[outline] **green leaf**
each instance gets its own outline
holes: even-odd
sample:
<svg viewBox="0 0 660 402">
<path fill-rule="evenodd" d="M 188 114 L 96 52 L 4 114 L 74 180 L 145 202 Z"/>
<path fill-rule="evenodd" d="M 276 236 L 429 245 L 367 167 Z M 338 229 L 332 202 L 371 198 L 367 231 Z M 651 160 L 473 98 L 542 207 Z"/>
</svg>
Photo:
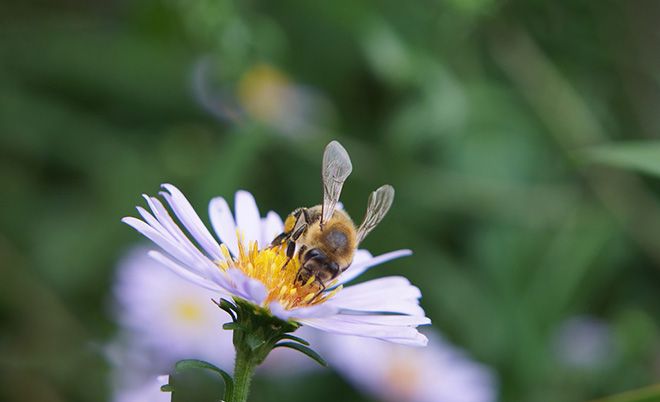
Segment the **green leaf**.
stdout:
<svg viewBox="0 0 660 402">
<path fill-rule="evenodd" d="M 233 379 L 228 373 L 214 365 L 210 363 L 201 360 L 193 359 L 186 359 L 180 361 L 175 364 L 175 372 L 180 372 L 184 370 L 191 369 L 205 369 L 210 370 L 215 372 L 221 376 L 225 384 L 225 399 L 230 400 L 232 396 L 233 390 Z"/>
<path fill-rule="evenodd" d="M 652 386 L 644 388 L 633 390 L 619 394 L 594 401 L 595 402 L 656 402 L 660 401 L 660 383 Z"/>
<path fill-rule="evenodd" d="M 327 362 L 316 352 L 310 348 L 301 344 L 292 342 L 282 342 L 275 345 L 274 348 L 281 347 L 285 347 L 293 349 L 298 351 L 306 355 L 324 367 L 328 366 Z"/>
<path fill-rule="evenodd" d="M 293 335 L 287 334 L 285 334 L 281 336 L 280 339 L 288 339 L 299 343 L 303 345 L 308 346 L 310 345 L 309 342 L 299 337 Z"/>
<path fill-rule="evenodd" d="M 660 141 L 647 141 L 643 142 L 625 142 L 591 147 L 585 153 L 587 160 L 619 168 L 628 169 L 657 176 L 660 176 Z"/>
</svg>

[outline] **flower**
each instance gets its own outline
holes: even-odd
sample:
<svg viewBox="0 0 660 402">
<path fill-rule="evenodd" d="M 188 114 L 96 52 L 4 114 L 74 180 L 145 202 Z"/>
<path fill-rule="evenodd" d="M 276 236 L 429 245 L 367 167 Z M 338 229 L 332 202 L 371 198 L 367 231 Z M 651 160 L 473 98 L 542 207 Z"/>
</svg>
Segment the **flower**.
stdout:
<svg viewBox="0 0 660 402">
<path fill-rule="evenodd" d="M 612 329 L 606 322 L 595 317 L 589 316 L 573 316 L 561 323 L 553 336 L 553 347 L 556 357 L 561 364 L 574 369 L 600 369 L 610 363 L 618 351 L 616 347 Z"/>
<path fill-rule="evenodd" d="M 295 280 L 300 264 L 296 257 L 286 264 L 285 247 L 267 248 L 271 239 L 283 231 L 282 219 L 272 211 L 262 218 L 252 194 L 244 191 L 237 192 L 235 200 L 236 212 L 233 216 L 225 199 L 218 197 L 211 200 L 209 207 L 210 221 L 217 235 L 223 243 L 219 244 L 203 223 L 183 194 L 174 185 L 164 184 L 161 194 L 187 233 L 172 218 L 163 204 L 155 197 L 144 196 L 152 213 L 141 207 L 137 208 L 142 220 L 128 216 L 122 220 L 157 244 L 166 254 L 153 250 L 150 255 L 184 278 L 225 298 L 241 299 L 266 310 L 283 321 L 292 321 L 328 332 L 377 338 L 393 342 L 414 345 L 426 345 L 427 338 L 417 331 L 417 326 L 431 323 L 418 303 L 421 292 L 405 278 L 400 276 L 384 277 L 344 288 L 344 284 L 374 266 L 389 260 L 411 254 L 410 250 L 399 250 L 374 257 L 366 250 L 357 250 L 352 266 L 321 292 L 313 281 L 298 284 Z"/>
<path fill-rule="evenodd" d="M 160 386 L 167 383 L 167 376 L 159 376 L 156 383 L 157 374 L 171 372 L 177 361 L 190 358 L 206 361 L 228 372 L 232 371 L 235 353 L 232 341 L 232 333 L 222 329 L 221 324 L 231 321 L 231 317 L 209 301 L 216 294 L 200 288 L 177 275 L 157 261 L 148 256 L 148 249 L 140 246 L 128 251 L 119 261 L 114 289 L 115 312 L 120 328 L 119 335 L 104 349 L 112 368 L 111 377 L 114 402 L 147 402 L 170 401 L 170 395 L 160 391 Z M 317 367 L 312 361 L 290 349 L 278 348 L 268 356 L 261 368 L 260 374 L 277 376 L 283 372 L 300 374 L 309 372 Z M 314 340 L 318 335 L 307 331 L 304 336 L 308 340 Z"/>
<path fill-rule="evenodd" d="M 275 122 L 280 120 L 284 116 L 292 114 L 286 111 L 286 107 L 295 103 L 295 93 L 288 78 L 283 73 L 271 66 L 266 64 L 259 64 L 248 70 L 239 82 L 238 89 L 238 97 L 247 112 L 258 120 Z"/>
<path fill-rule="evenodd" d="M 333 111 L 329 102 L 317 91 L 309 87 L 301 85 L 293 81 L 282 71 L 268 63 L 257 63 L 245 70 L 238 80 L 235 89 L 225 85 L 214 91 L 212 73 L 216 66 L 211 57 L 204 57 L 197 63 L 193 72 L 193 89 L 195 97 L 205 110 L 222 121 L 232 123 L 243 123 L 249 120 L 256 121 L 286 136 L 298 137 L 314 135 L 323 131 L 322 126 L 332 119 Z"/>
<path fill-rule="evenodd" d="M 135 388 L 134 384 L 126 384 L 136 378 L 140 378 L 139 385 L 157 373 L 169 372 L 177 361 L 184 359 L 197 359 L 206 361 L 231 373 L 235 354 L 231 331 L 223 330 L 221 324 L 231 321 L 231 317 L 210 301 L 216 294 L 193 284 L 177 275 L 157 261 L 148 256 L 148 249 L 140 246 L 130 250 L 120 259 L 114 288 L 115 314 L 121 330 L 119 336 L 107 349 L 110 360 L 117 373 L 115 388 Z M 277 348 L 268 357 L 264 363 L 262 372 L 266 374 L 277 374 L 286 366 L 288 373 L 305 371 L 316 367 L 310 360 L 290 349 Z M 305 338 L 313 341 L 316 335 L 307 331 Z"/>
<path fill-rule="evenodd" d="M 122 389 L 115 394 L 113 401 L 116 402 L 170 402 L 171 398 L 171 394 L 161 390 L 161 386 L 168 384 L 168 375 L 162 375 L 157 377 L 152 377 L 148 379 L 143 383 L 131 388 Z"/>
<path fill-rule="evenodd" d="M 182 279 L 160 263 L 148 256 L 148 249 L 139 247 L 129 251 L 119 262 L 114 292 L 117 321 L 131 343 L 137 345 L 142 354 L 150 354 L 161 371 L 169 371 L 177 360 L 188 358 L 205 360 L 228 371 L 233 367 L 234 352 L 231 332 L 222 329 L 222 323 L 231 321 L 229 315 L 220 309 L 210 301 L 218 295 L 206 289 L 201 289 L 188 281 Z"/>
<path fill-rule="evenodd" d="M 496 400 L 496 385 L 494 377 L 490 369 L 469 359 L 465 354 L 448 343 L 438 333 L 429 333 L 429 343 L 426 349 L 422 349 L 388 343 L 377 340 L 349 336 L 335 337 L 326 337 L 320 349 L 327 357 L 329 364 L 357 388 L 363 392 L 384 401 L 401 402 L 492 402 Z"/>
</svg>

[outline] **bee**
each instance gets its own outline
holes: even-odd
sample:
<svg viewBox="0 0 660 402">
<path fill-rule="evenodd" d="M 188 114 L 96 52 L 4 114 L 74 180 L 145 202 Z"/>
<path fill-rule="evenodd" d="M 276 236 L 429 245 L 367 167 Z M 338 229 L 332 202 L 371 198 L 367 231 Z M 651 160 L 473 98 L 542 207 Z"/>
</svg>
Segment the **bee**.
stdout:
<svg viewBox="0 0 660 402">
<path fill-rule="evenodd" d="M 320 289 L 317 295 L 326 289 L 326 285 L 350 267 L 357 247 L 364 239 L 382 220 L 392 205 L 395 190 L 389 185 L 384 185 L 372 192 L 369 198 L 365 217 L 357 229 L 348 213 L 336 208 L 344 182 L 353 170 L 349 154 L 339 142 L 333 140 L 325 147 L 322 165 L 323 203 L 315 206 L 298 208 L 288 215 L 284 224 L 284 231 L 272 240 L 271 247 L 286 246 L 287 259 L 283 269 L 296 254 L 300 262 L 300 267 L 295 279 L 300 283 L 305 283 L 313 277 Z"/>
</svg>

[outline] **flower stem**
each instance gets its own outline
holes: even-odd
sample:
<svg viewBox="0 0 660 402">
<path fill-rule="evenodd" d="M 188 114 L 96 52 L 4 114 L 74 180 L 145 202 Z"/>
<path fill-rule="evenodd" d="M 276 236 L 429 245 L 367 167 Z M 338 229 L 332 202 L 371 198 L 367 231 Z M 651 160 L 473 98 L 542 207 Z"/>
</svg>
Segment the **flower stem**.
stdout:
<svg viewBox="0 0 660 402">
<path fill-rule="evenodd" d="M 237 348 L 234 372 L 234 386 L 232 394 L 228 402 L 246 402 L 248 395 L 251 381 L 256 365 L 254 357 L 249 349 L 250 348 Z"/>
<path fill-rule="evenodd" d="M 281 320 L 262 308 L 239 298 L 234 298 L 233 302 L 223 299 L 216 303 L 220 308 L 229 313 L 233 321 L 222 326 L 225 329 L 233 331 L 233 342 L 236 352 L 234 375 L 233 381 L 229 381 L 232 386 L 227 389 L 225 397 L 228 402 L 246 402 L 252 377 L 256 367 L 263 362 L 270 352 L 276 347 L 289 347 L 290 342 L 277 343 L 284 339 L 295 340 L 300 339 L 287 334 L 296 330 L 300 324 Z M 306 347 L 301 344 L 294 348 L 300 349 Z"/>
</svg>

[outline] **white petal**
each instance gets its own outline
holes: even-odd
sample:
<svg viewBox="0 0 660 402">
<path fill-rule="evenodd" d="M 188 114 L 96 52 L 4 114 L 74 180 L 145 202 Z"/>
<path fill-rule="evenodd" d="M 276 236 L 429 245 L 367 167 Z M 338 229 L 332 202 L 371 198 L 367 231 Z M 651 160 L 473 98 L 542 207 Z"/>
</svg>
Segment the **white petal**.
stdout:
<svg viewBox="0 0 660 402">
<path fill-rule="evenodd" d="M 337 307 L 346 314 L 365 313 L 392 313 L 416 316 L 425 316 L 425 313 L 423 309 L 417 302 L 409 301 L 380 301 L 372 299 L 367 299 L 363 300 L 354 300 L 349 303 L 335 303 L 329 302 L 327 303 Z"/>
<path fill-rule="evenodd" d="M 122 221 L 137 230 L 156 244 L 162 249 L 185 265 L 202 272 L 204 268 L 199 266 L 199 262 L 193 257 L 182 247 L 177 243 L 174 242 L 167 234 L 163 234 L 154 228 L 148 225 L 144 222 L 134 217 L 124 217 Z"/>
<path fill-rule="evenodd" d="M 409 280 L 401 276 L 391 276 L 388 277 L 376 279 L 345 288 L 332 299 L 327 302 L 328 304 L 339 307 L 341 311 L 348 313 L 366 313 L 364 312 L 383 313 L 388 312 L 392 313 L 405 314 L 422 317 L 424 316 L 424 310 L 419 305 L 418 299 L 422 296 L 418 288 L 410 284 Z"/>
<path fill-rule="evenodd" d="M 145 220 L 153 227 L 164 233 L 168 233 L 173 239 L 177 239 L 177 234 L 182 232 L 178 226 L 171 217 L 165 208 L 159 200 L 153 197 L 143 194 L 143 196 L 153 214 L 154 219 L 150 219 L 145 215 L 146 211 L 142 212 L 139 206 L 138 210 Z M 188 236 L 183 235 L 184 239 Z"/>
<path fill-rule="evenodd" d="M 282 307 L 280 303 L 276 302 L 272 302 L 269 306 L 271 313 L 279 318 L 284 320 L 295 319 L 328 317 L 334 315 L 338 312 L 337 308 L 326 304 L 322 304 L 308 307 L 302 307 L 290 310 L 287 310 Z"/>
<path fill-rule="evenodd" d="M 403 315 L 365 315 L 343 314 L 338 314 L 335 318 L 344 322 L 348 322 L 357 323 L 377 325 L 396 326 L 414 326 L 427 325 L 431 323 L 430 319 L 426 317 Z"/>
<path fill-rule="evenodd" d="M 263 247 L 262 241 L 261 222 L 259 211 L 255 200 L 251 193 L 241 190 L 235 194 L 235 210 L 236 222 L 239 230 L 243 234 L 244 238 L 243 240 L 245 244 L 253 241 L 257 241 L 260 249 Z"/>
<path fill-rule="evenodd" d="M 354 300 L 375 299 L 379 301 L 392 300 L 416 300 L 421 297 L 421 293 L 418 288 L 410 284 L 407 278 L 400 276 L 392 276 L 375 279 L 347 287 L 337 294 L 332 302 L 349 302 Z"/>
<path fill-rule="evenodd" d="M 231 279 L 228 274 L 217 266 L 215 266 L 215 269 L 211 270 L 207 274 L 208 279 L 216 283 L 225 289 L 231 290 L 233 287 L 231 283 Z"/>
<path fill-rule="evenodd" d="M 275 237 L 282 233 L 284 228 L 282 219 L 278 214 L 272 211 L 269 211 L 265 218 L 262 219 L 262 241 L 265 246 L 269 245 Z"/>
<path fill-rule="evenodd" d="M 211 262 L 208 257 L 199 250 L 179 227 L 174 221 L 160 201 L 154 197 L 150 197 L 143 195 L 154 215 L 159 225 L 152 224 L 152 226 L 161 232 L 161 234 L 167 234 L 183 249 L 193 258 L 199 261 L 200 266 L 208 267 Z M 144 218 L 145 216 L 141 211 Z"/>
<path fill-rule="evenodd" d="M 386 301 L 378 303 L 370 302 L 353 302 L 347 306 L 336 306 L 340 307 L 340 311 L 347 314 L 354 313 L 394 313 L 415 316 L 425 316 L 425 311 L 417 303 L 407 302 L 390 302 Z"/>
<path fill-rule="evenodd" d="M 397 276 L 381 278 L 348 287 L 339 292 L 334 298 L 326 303 L 339 307 L 342 311 L 347 310 L 352 310 L 356 312 L 388 312 L 418 316 L 424 316 L 424 310 L 419 306 L 418 298 L 422 296 L 418 288 L 410 284 L 408 280 L 403 277 Z"/>
<path fill-rule="evenodd" d="M 261 305 L 267 296 L 268 292 L 264 284 L 258 280 L 247 276 L 241 271 L 235 268 L 230 268 L 227 272 L 233 283 L 234 289 L 237 296 L 241 297 L 254 304 Z"/>
<path fill-rule="evenodd" d="M 238 256 L 238 251 L 236 227 L 235 221 L 227 202 L 223 197 L 217 197 L 212 199 L 209 205 L 209 214 L 212 226 L 214 230 L 220 239 L 234 256 Z"/>
<path fill-rule="evenodd" d="M 166 237 L 175 243 L 175 239 L 171 235 L 154 216 L 143 208 L 138 206 L 136 208 L 143 219 L 147 224 L 156 230 L 164 236 L 167 235 Z"/>
<path fill-rule="evenodd" d="M 183 267 L 161 253 L 156 251 L 149 251 L 149 256 L 166 266 L 173 272 L 182 278 L 204 288 L 224 295 L 228 294 L 227 290 L 215 283 L 192 272 L 188 268 Z"/>
<path fill-rule="evenodd" d="M 354 279 L 373 267 L 394 259 L 411 255 L 413 251 L 406 249 L 402 249 L 384 254 L 365 261 L 356 261 L 338 278 L 338 284 L 346 283 Z"/>
<path fill-rule="evenodd" d="M 166 189 L 169 193 L 161 193 L 168 203 L 178 218 L 188 231 L 206 252 L 215 260 L 221 260 L 222 257 L 219 246 L 186 198 L 177 188 L 170 184 L 163 184 L 162 187 Z"/>
<path fill-rule="evenodd" d="M 423 334 L 418 332 L 416 336 L 411 338 L 391 338 L 386 340 L 393 343 L 395 343 L 409 346 L 422 347 L 427 346 L 428 342 L 428 338 Z"/>
<path fill-rule="evenodd" d="M 352 335 L 376 338 L 392 342 L 419 345 L 425 345 L 427 339 L 414 328 L 410 327 L 395 327 L 345 322 L 335 317 L 325 318 L 305 319 L 299 320 L 303 325 L 307 325 L 328 332 L 347 335 Z"/>
<path fill-rule="evenodd" d="M 351 267 L 351 268 L 359 265 L 364 263 L 373 258 L 373 256 L 368 250 L 364 249 L 357 249 L 355 253 Z"/>
</svg>

